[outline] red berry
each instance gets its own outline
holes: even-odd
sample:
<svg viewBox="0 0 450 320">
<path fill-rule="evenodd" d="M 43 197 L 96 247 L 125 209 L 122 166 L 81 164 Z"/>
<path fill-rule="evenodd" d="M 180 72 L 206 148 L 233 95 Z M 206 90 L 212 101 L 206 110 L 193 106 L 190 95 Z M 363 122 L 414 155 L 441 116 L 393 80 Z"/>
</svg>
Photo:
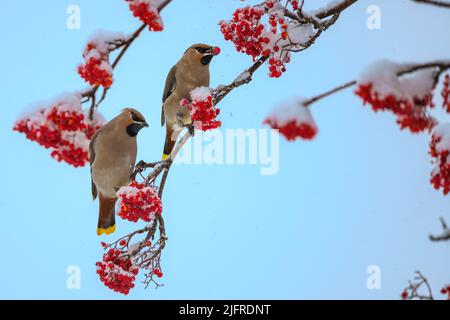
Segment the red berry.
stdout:
<svg viewBox="0 0 450 320">
<path fill-rule="evenodd" d="M 401 297 L 403 300 L 407 299 L 408 297 L 408 293 L 406 290 L 402 292 Z"/>
</svg>

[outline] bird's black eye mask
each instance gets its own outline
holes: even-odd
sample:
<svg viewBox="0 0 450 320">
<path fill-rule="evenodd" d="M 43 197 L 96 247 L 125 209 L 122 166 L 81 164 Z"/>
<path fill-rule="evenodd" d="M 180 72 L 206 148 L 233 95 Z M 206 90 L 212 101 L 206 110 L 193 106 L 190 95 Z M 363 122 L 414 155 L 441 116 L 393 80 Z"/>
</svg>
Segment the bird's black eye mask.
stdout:
<svg viewBox="0 0 450 320">
<path fill-rule="evenodd" d="M 211 48 L 205 47 L 195 47 L 195 50 L 200 53 L 203 54 L 207 53 L 211 53 Z"/>
<path fill-rule="evenodd" d="M 203 65 L 207 65 L 210 64 L 210 63 L 214 56 L 212 55 L 207 55 L 201 58 L 201 62 Z"/>
<path fill-rule="evenodd" d="M 134 113 L 132 111 L 131 116 L 132 120 L 136 122 L 145 122 L 144 119 L 141 118 Z"/>
</svg>

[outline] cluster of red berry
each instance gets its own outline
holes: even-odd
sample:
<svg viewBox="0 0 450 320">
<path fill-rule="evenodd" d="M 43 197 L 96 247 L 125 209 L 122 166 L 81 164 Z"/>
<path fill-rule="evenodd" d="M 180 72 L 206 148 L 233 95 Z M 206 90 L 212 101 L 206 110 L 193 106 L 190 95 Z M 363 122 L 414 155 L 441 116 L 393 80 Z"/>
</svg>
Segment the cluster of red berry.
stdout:
<svg viewBox="0 0 450 320">
<path fill-rule="evenodd" d="M 158 269 L 157 268 L 153 270 L 154 276 L 155 274 L 158 278 L 162 278 L 163 277 L 163 273 Z"/>
<path fill-rule="evenodd" d="M 213 103 L 212 95 L 209 90 L 209 95 L 205 96 L 195 96 L 195 89 L 191 95 L 192 102 L 190 104 L 187 99 L 181 100 L 180 104 L 183 106 L 188 107 L 190 112 L 193 123 L 195 128 L 199 130 L 206 131 L 216 129 L 221 126 L 221 121 L 216 120 L 220 113 L 220 109 L 216 108 Z"/>
<path fill-rule="evenodd" d="M 299 1 L 297 0 L 293 0 L 289 1 L 291 2 L 293 9 L 294 10 L 296 11 L 299 10 Z"/>
<path fill-rule="evenodd" d="M 84 63 L 78 66 L 78 72 L 81 77 L 92 86 L 101 86 L 105 88 L 109 88 L 113 83 L 113 71 L 111 66 L 109 62 L 109 51 L 106 46 L 104 47 L 91 42 L 86 47 L 83 53 Z"/>
<path fill-rule="evenodd" d="M 285 123 L 281 124 L 274 119 L 268 118 L 262 123 L 269 125 L 273 129 L 278 129 L 281 134 L 289 141 L 293 141 L 299 138 L 306 140 L 312 140 L 317 134 L 317 128 L 309 123 L 303 123 L 299 122 L 295 119 Z"/>
<path fill-rule="evenodd" d="M 237 9 L 234 13 L 232 21 L 224 21 L 220 22 L 220 27 L 225 39 L 225 40 L 234 42 L 237 51 L 251 55 L 255 61 L 262 53 L 264 44 L 269 44 L 270 39 L 262 35 L 265 30 L 265 26 L 261 22 L 261 18 L 264 16 L 265 12 L 264 8 L 260 7 L 246 7 Z M 268 55 L 270 52 L 264 52 Z"/>
<path fill-rule="evenodd" d="M 41 109 L 17 121 L 13 129 L 18 132 L 25 134 L 28 139 L 36 142 L 47 149 L 52 149 L 51 156 L 58 161 L 63 161 L 75 167 L 79 167 L 83 166 L 89 161 L 88 152 L 89 142 L 96 130 L 98 130 L 103 124 L 98 120 L 88 121 L 81 110 L 69 109 L 63 104 L 57 104 L 47 109 Z"/>
<path fill-rule="evenodd" d="M 450 143 L 446 139 L 450 141 L 450 137 L 445 137 L 445 130 L 449 130 L 447 131 L 450 132 L 450 125 L 449 124 L 445 125 L 440 125 L 434 132 L 431 139 L 430 148 L 429 152 L 432 158 L 434 158 L 436 162 L 436 166 L 431 175 L 431 182 L 436 190 L 442 188 L 444 195 L 447 195 L 450 191 Z"/>
<path fill-rule="evenodd" d="M 120 200 L 119 211 L 118 215 L 125 220 L 136 222 L 140 219 L 146 222 L 151 221 L 154 217 L 155 214 L 162 214 L 162 203 L 156 191 L 151 186 L 145 186 L 145 183 L 140 184 L 134 181 L 127 187 L 124 187 L 119 190 L 117 194 Z"/>
<path fill-rule="evenodd" d="M 75 168 L 79 167 L 83 167 L 89 161 L 89 157 L 88 152 L 84 149 L 76 146 L 72 143 L 67 143 L 67 144 L 51 152 L 52 157 L 59 162 L 63 161 L 75 167 Z"/>
<path fill-rule="evenodd" d="M 401 129 L 408 129 L 414 133 L 430 130 L 437 124 L 436 120 L 428 114 L 428 110 L 434 108 L 434 106 L 431 93 L 427 94 L 422 97 L 414 97 L 413 99 L 397 98 L 394 94 L 382 95 L 375 90 L 372 83 L 367 84 L 360 84 L 355 92 L 363 101 L 364 105 L 367 103 L 371 105 L 373 111 L 384 111 L 388 110 L 394 113 L 397 117 L 397 123 L 400 125 Z"/>
<path fill-rule="evenodd" d="M 232 41 L 235 45 L 237 51 L 251 56 L 254 61 L 262 57 L 269 57 L 269 77 L 278 78 L 286 71 L 285 64 L 290 62 L 290 52 L 283 50 L 280 46 L 280 41 L 288 39 L 289 35 L 287 22 L 284 17 L 280 16 L 279 11 L 271 12 L 278 3 L 278 1 L 267 1 L 262 5 L 245 7 L 237 9 L 234 13 L 232 21 L 224 21 L 220 22 L 220 28 L 225 40 Z M 269 14 L 267 26 L 262 19 L 267 12 Z M 298 7 L 298 2 L 294 2 L 297 9 Z"/>
<path fill-rule="evenodd" d="M 111 248 L 103 256 L 102 262 L 96 262 L 97 269 L 97 273 L 100 277 L 100 280 L 110 289 L 123 294 L 127 295 L 134 286 L 134 282 L 139 271 L 138 267 L 134 265 L 128 257 L 124 256 L 120 250 Z"/>
<path fill-rule="evenodd" d="M 314 139 L 318 132 L 318 130 L 309 108 L 304 105 L 302 101 L 293 100 L 295 101 L 288 101 L 281 104 L 263 121 L 263 124 L 269 125 L 272 129 L 276 129 L 289 141 L 293 141 L 297 139 L 311 140 Z"/>
<path fill-rule="evenodd" d="M 157 8 L 160 3 L 160 0 L 124 0 L 129 2 L 129 7 L 132 12 L 134 16 L 147 25 L 150 31 L 163 31 L 163 23 Z"/>
<path fill-rule="evenodd" d="M 449 301 L 450 299 L 450 285 L 446 285 L 448 286 L 444 286 L 441 290 L 441 292 L 440 290 L 441 294 L 449 296 L 447 298 Z"/>
<path fill-rule="evenodd" d="M 450 113 L 450 75 L 446 73 L 445 78 L 443 84 L 443 88 L 441 94 L 441 95 L 443 99 L 443 103 L 442 105 L 445 111 L 449 113 Z"/>
</svg>

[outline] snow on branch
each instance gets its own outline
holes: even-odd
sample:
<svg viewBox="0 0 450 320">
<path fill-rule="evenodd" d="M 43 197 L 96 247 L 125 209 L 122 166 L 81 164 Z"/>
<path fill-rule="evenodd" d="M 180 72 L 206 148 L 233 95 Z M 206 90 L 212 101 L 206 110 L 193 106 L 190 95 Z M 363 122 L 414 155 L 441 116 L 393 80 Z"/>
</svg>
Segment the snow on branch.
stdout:
<svg viewBox="0 0 450 320">
<path fill-rule="evenodd" d="M 237 51 L 251 57 L 253 64 L 227 85 L 221 85 L 214 89 L 198 88 L 191 93 L 191 102 L 182 100 L 181 104 L 189 109 L 192 118 L 201 125 L 194 124 L 195 129 L 205 131 L 220 127 L 218 104 L 233 90 L 251 82 L 253 74 L 267 62 L 269 77 L 277 78 L 282 76 L 293 54 L 307 49 L 340 18 L 341 13 L 352 5 L 356 0 L 333 1 L 323 8 L 310 12 L 303 11 L 303 1 L 289 0 L 267 0 L 260 4 L 237 9 L 230 20 L 220 22 L 220 29 L 225 39 L 233 43 Z M 318 131 L 309 107 L 317 101 L 350 87 L 357 86 L 356 94 L 375 111 L 384 110 L 394 112 L 400 126 L 414 132 L 435 130 L 430 153 L 439 161 L 434 171 L 433 185 L 437 188 L 443 188 L 445 194 L 449 192 L 450 178 L 449 149 L 447 143 L 447 130 L 437 129 L 435 120 L 427 113 L 433 108 L 432 95 L 442 73 L 450 68 L 450 61 L 433 62 L 422 64 L 396 64 L 385 61 L 368 69 L 358 80 L 352 81 L 307 100 L 294 100 L 276 109 L 264 122 L 277 129 L 291 141 L 297 138 L 312 139 Z M 134 33 L 128 36 L 119 33 L 101 32 L 92 36 L 83 53 L 83 63 L 78 69 L 80 76 L 90 84 L 90 88 L 76 95 L 76 108 L 65 108 L 69 103 L 65 100 L 53 103 L 19 120 L 14 129 L 47 148 L 53 148 L 58 161 L 68 159 L 67 152 L 71 155 L 75 150 L 67 150 L 66 132 L 75 142 L 81 140 L 82 147 L 80 152 L 85 152 L 86 142 L 101 125 L 96 112 L 114 81 L 113 72 L 129 48 L 147 27 L 151 31 L 162 31 L 163 23 L 159 14 L 172 0 L 126 0 L 133 15 L 143 23 Z M 120 189 L 117 195 L 120 199 L 118 216 L 132 222 L 144 221 L 146 226 L 122 237 L 110 244 L 102 243 L 105 253 L 101 261 L 97 262 L 97 273 L 108 288 L 127 295 L 133 287 L 138 273 L 144 271 L 144 286 L 155 284 L 157 288 L 162 285 L 159 281 L 162 276 L 161 255 L 168 239 L 163 216 L 163 192 L 173 161 L 194 132 L 190 130 L 181 137 L 167 160 L 149 163 L 142 161 L 136 165 L 131 184 Z M 448 77 L 445 77 L 442 94 L 444 110 L 450 112 Z M 428 281 L 418 272 L 418 286 L 411 282 L 407 296 L 419 297 L 417 288 Z M 88 155 L 83 153 L 79 161 L 65 160 L 77 166 L 88 162 Z M 85 113 L 80 105 L 89 103 L 89 108 Z M 85 135 L 84 139 L 78 139 L 78 131 Z M 118 53 L 110 64 L 112 52 Z M 102 95 L 98 95 L 99 88 L 103 88 Z"/>
<path fill-rule="evenodd" d="M 51 157 L 60 162 L 62 161 L 75 167 L 81 167 L 86 165 L 89 161 L 89 147 L 90 141 L 96 131 L 104 125 L 105 121 L 101 115 L 96 114 L 90 119 L 86 113 L 82 109 L 80 93 L 67 93 L 59 96 L 48 102 L 40 103 L 30 111 L 24 114 L 14 125 L 13 130 L 23 134 L 30 140 L 35 142 L 47 149 L 51 149 Z"/>
<path fill-rule="evenodd" d="M 113 71 L 119 63 L 127 51 L 147 26 L 152 31 L 160 31 L 149 25 L 151 21 L 148 15 L 144 23 L 131 35 L 103 30 L 97 30 L 90 37 L 82 54 L 83 63 L 78 66 L 78 73 L 85 81 L 91 85 L 89 89 L 69 94 L 64 94 L 49 102 L 40 105 L 31 112 L 22 116 L 15 124 L 13 128 L 17 132 L 22 133 L 29 139 L 48 149 L 52 149 L 51 156 L 58 161 L 63 161 L 75 167 L 83 167 L 89 162 L 88 151 L 90 140 L 95 132 L 104 125 L 104 118 L 95 111 L 106 97 L 108 90 L 113 83 Z M 138 19 L 147 12 L 160 22 L 159 13 L 173 0 L 132 0 L 129 8 Z M 138 14 L 131 9 L 132 5 L 136 5 L 139 1 L 140 7 Z M 110 63 L 110 54 L 115 51 L 119 51 L 112 63 Z M 90 105 L 87 110 L 83 110 L 82 106 L 90 101 Z M 98 97 L 98 91 L 102 86 L 103 90 L 102 96 Z"/>
<path fill-rule="evenodd" d="M 431 134 L 430 148 L 429 152 L 435 165 L 432 171 L 430 181 L 435 189 L 441 189 L 446 196 L 450 191 L 450 124 L 441 123 L 431 114 L 435 107 L 435 98 L 440 95 L 435 93 L 438 83 L 442 79 L 442 90 L 440 94 L 442 101 L 442 109 L 450 115 L 450 74 L 445 74 L 450 68 L 450 61 L 437 61 L 418 64 L 395 63 L 387 60 L 382 60 L 372 64 L 365 69 L 357 79 L 340 85 L 314 97 L 302 101 L 298 108 L 307 108 L 321 100 L 346 89 L 357 86 L 354 93 L 361 98 L 364 104 L 369 104 L 374 112 L 391 112 L 396 118 L 401 129 L 406 129 L 413 133 L 426 132 Z M 292 131 L 279 130 L 288 140 L 293 140 Z M 274 125 L 268 121 L 264 121 L 273 127 L 280 129 L 280 126 Z M 303 137 L 299 133 L 297 137 Z"/>
<path fill-rule="evenodd" d="M 246 42 L 246 53 L 252 52 L 252 57 L 255 61 L 253 65 L 242 73 L 228 85 L 222 85 L 213 90 L 206 88 L 198 88 L 191 93 L 192 102 L 182 100 L 181 104 L 189 108 L 192 118 L 201 122 L 201 126 L 195 125 L 196 129 L 205 131 L 220 127 L 220 122 L 216 120 L 219 112 L 216 107 L 219 102 L 234 89 L 252 81 L 252 75 L 268 60 L 271 67 L 275 65 L 277 70 L 281 66 L 280 62 L 270 63 L 270 59 L 281 59 L 286 62 L 285 58 L 294 45 L 301 44 L 298 51 L 308 48 L 320 34 L 337 21 L 339 13 L 356 1 L 342 1 L 347 4 L 326 10 L 328 14 L 320 14 L 324 19 L 334 14 L 333 18 L 323 21 L 316 18 L 314 24 L 318 27 L 310 26 L 310 20 L 306 21 L 297 16 L 293 20 L 289 17 L 283 19 L 283 12 L 278 11 L 282 2 L 270 0 L 261 5 L 251 8 L 237 10 L 234 16 L 238 22 L 245 18 L 252 28 L 259 30 L 254 35 L 263 30 L 258 22 L 253 24 L 256 15 L 258 20 L 264 15 L 268 15 L 270 37 L 269 42 L 270 46 L 260 51 L 252 51 L 262 43 L 266 43 L 266 39 L 258 39 L 258 44 Z M 141 269 L 146 271 L 144 282 L 146 286 L 153 283 L 158 287 L 162 285 L 156 280 L 162 276 L 162 270 L 160 262 L 161 253 L 165 246 L 168 239 L 165 231 L 163 214 L 155 214 L 151 215 L 150 221 L 146 228 L 137 231 L 121 238 L 112 244 L 103 244 L 108 251 L 104 256 L 103 262 L 98 262 L 98 271 L 103 282 L 117 291 L 127 294 L 134 284 L 134 277 L 128 274 L 124 277 L 119 277 L 124 281 L 122 285 L 116 275 L 114 267 L 115 259 L 119 259 L 119 265 L 122 260 L 126 261 L 128 266 L 135 266 L 131 269 L 136 273 Z M 134 179 L 143 181 L 133 183 L 157 191 L 160 201 L 163 197 L 164 189 L 171 166 L 178 153 L 191 136 L 192 132 L 186 132 L 178 142 L 168 159 L 159 162 L 147 163 L 142 161 L 136 165 Z M 297 40 L 301 38 L 301 42 L 294 44 L 289 34 L 300 31 L 292 31 L 293 24 L 300 26 L 309 25 L 302 29 L 306 36 L 297 35 Z M 139 241 L 129 249 L 130 240 L 137 235 L 144 235 L 144 239 Z M 113 269 L 101 267 L 113 259 Z M 223 28 L 224 22 L 222 22 L 221 27 L 226 39 L 232 41 L 233 37 L 229 38 Z M 305 110 L 305 119 L 309 119 L 308 123 L 312 126 L 312 119 L 307 116 L 309 111 Z M 153 241 L 157 246 L 146 246 L 147 241 Z M 230 26 L 230 32 L 237 32 L 238 28 Z M 270 75 L 281 76 L 281 74 L 273 74 L 273 67 L 270 71 Z M 295 1 L 287 1 L 295 8 Z M 117 284 L 111 284 L 110 278 L 114 279 Z M 126 291 L 120 291 L 121 285 L 125 287 Z M 277 45 L 281 45 L 280 50 L 275 50 Z M 129 273 L 129 270 L 121 270 L 121 272 Z M 157 238 L 157 229 L 159 229 L 159 237 Z M 288 35 L 282 35 L 287 30 Z M 309 32 L 314 29 L 315 34 Z M 285 24 L 291 27 L 285 28 Z M 237 47 L 237 51 L 243 51 Z M 147 169 L 151 169 L 147 174 Z"/>
<path fill-rule="evenodd" d="M 80 75 L 89 83 L 93 86 L 81 94 L 84 98 L 83 103 L 90 102 L 90 108 L 89 117 L 92 119 L 96 110 L 106 97 L 108 90 L 112 83 L 112 73 L 130 47 L 146 28 L 152 31 L 162 31 L 163 29 L 160 13 L 172 0 L 124 0 L 129 2 L 130 10 L 136 18 L 144 23 L 130 36 L 123 41 L 116 42 L 117 40 L 112 41 L 115 45 L 109 48 L 102 54 L 100 54 L 100 62 L 97 61 L 91 62 L 99 71 L 92 74 L 86 72 L 82 72 L 84 69 L 79 70 Z M 121 49 L 111 65 L 109 67 L 109 53 Z M 103 91 L 99 99 L 97 96 L 97 92 L 102 85 Z M 90 48 L 89 42 L 85 51 Z"/>
</svg>

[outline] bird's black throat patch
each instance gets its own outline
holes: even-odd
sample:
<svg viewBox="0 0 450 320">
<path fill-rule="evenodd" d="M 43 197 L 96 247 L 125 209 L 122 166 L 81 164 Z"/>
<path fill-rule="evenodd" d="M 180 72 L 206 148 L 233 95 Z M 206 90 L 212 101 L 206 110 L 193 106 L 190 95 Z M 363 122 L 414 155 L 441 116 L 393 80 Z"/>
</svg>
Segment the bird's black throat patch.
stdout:
<svg viewBox="0 0 450 320">
<path fill-rule="evenodd" d="M 210 63 L 214 56 L 212 55 L 207 55 L 201 58 L 201 62 L 203 65 L 207 65 L 210 64 Z"/>
<path fill-rule="evenodd" d="M 137 135 L 143 127 L 141 124 L 137 123 L 134 123 L 126 127 L 127 132 L 130 137 L 134 137 L 137 136 Z"/>
</svg>

